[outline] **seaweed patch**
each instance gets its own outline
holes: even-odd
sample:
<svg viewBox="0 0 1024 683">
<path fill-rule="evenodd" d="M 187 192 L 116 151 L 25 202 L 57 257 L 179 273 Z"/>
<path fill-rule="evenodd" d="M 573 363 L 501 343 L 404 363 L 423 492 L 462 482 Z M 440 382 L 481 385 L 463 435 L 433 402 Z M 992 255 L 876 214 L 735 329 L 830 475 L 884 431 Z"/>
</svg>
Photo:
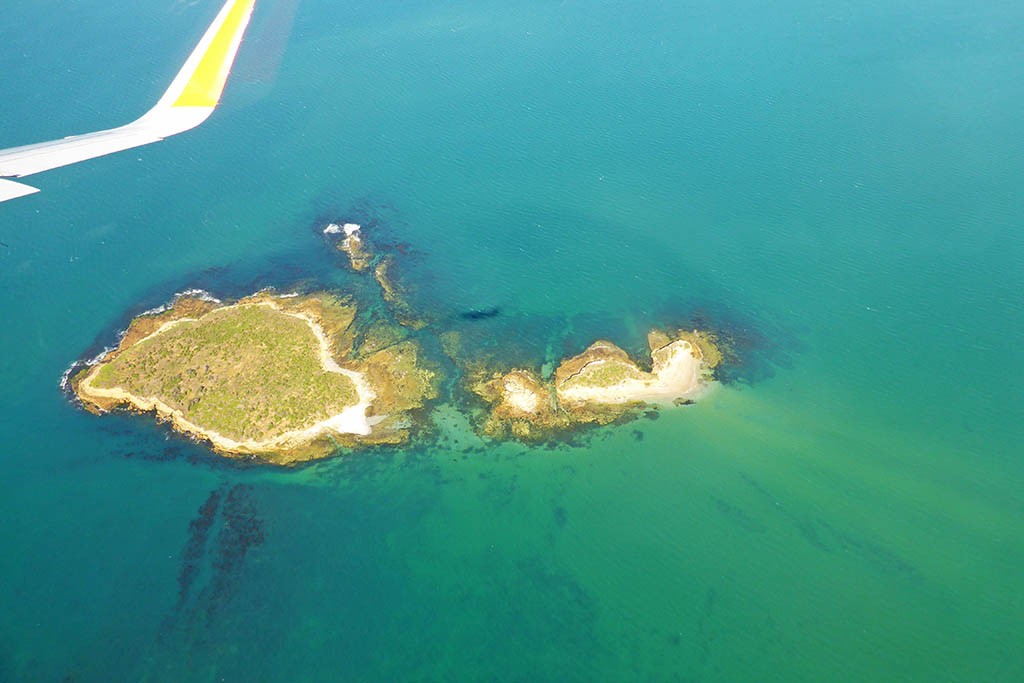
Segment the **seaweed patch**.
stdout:
<svg viewBox="0 0 1024 683">
<path fill-rule="evenodd" d="M 200 569 L 200 564 L 204 555 L 211 529 L 215 521 L 217 512 L 224 494 L 224 486 L 213 490 L 198 510 L 197 515 L 189 524 L 189 535 L 182 552 L 182 560 L 178 578 L 178 611 L 187 600 Z"/>
<path fill-rule="evenodd" d="M 232 486 L 225 499 L 222 514 L 222 523 L 212 553 L 212 577 L 200 597 L 200 601 L 204 604 L 208 621 L 215 619 L 230 601 L 236 590 L 246 557 L 254 549 L 262 545 L 265 539 L 264 521 L 259 515 L 252 493 L 253 486 L 246 484 Z"/>
<path fill-rule="evenodd" d="M 222 614 L 235 594 L 241 581 L 246 559 L 254 549 L 262 545 L 265 539 L 265 522 L 259 512 L 252 485 L 237 484 L 230 487 L 224 485 L 213 490 L 197 510 L 196 517 L 189 522 L 188 537 L 181 553 L 181 564 L 178 575 L 178 598 L 174 612 L 164 625 L 163 636 L 170 636 L 177 625 L 188 624 L 194 626 L 198 619 L 209 624 Z"/>
</svg>

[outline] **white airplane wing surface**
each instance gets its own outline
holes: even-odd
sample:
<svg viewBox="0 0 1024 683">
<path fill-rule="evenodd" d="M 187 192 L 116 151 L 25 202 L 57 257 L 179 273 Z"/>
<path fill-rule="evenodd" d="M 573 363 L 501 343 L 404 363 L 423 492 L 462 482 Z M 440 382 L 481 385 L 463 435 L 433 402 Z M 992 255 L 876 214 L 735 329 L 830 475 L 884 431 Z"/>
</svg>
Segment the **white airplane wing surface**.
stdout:
<svg viewBox="0 0 1024 683">
<path fill-rule="evenodd" d="M 10 180 L 155 142 L 196 127 L 208 118 L 218 103 L 256 0 L 228 0 L 225 4 L 165 93 L 152 109 L 136 121 L 117 128 L 64 138 L 59 140 L 0 150 L 0 202 L 38 192 L 36 188 Z"/>
</svg>

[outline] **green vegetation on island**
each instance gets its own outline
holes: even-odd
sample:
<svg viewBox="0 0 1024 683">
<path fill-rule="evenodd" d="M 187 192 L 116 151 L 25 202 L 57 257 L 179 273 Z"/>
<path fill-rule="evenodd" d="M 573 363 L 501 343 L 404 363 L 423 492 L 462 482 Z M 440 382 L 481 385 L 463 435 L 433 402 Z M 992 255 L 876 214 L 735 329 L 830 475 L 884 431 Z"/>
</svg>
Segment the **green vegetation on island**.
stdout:
<svg viewBox="0 0 1024 683">
<path fill-rule="evenodd" d="M 91 388 L 120 390 L 139 397 L 157 397 L 192 422 L 237 442 L 272 439 L 290 431 L 303 430 L 359 403 L 359 394 L 351 378 L 323 367 L 319 342 L 307 321 L 266 304 L 255 303 L 215 309 L 198 319 L 181 319 L 167 324 L 166 329 L 133 345 L 102 366 L 91 381 Z"/>
<path fill-rule="evenodd" d="M 71 384 L 85 406 L 100 412 L 122 407 L 153 413 L 171 422 L 176 429 L 210 442 L 216 450 L 230 454 L 254 454 L 281 463 L 323 456 L 344 445 L 404 442 L 411 432 L 409 414 L 437 395 L 437 373 L 425 364 L 417 342 L 382 328 L 369 337 L 358 329 L 356 305 L 325 293 L 296 297 L 278 297 L 262 292 L 227 306 L 190 297 L 180 297 L 166 312 L 138 317 L 127 330 L 119 347 L 76 376 Z M 357 348 L 356 337 L 365 339 Z"/>
</svg>

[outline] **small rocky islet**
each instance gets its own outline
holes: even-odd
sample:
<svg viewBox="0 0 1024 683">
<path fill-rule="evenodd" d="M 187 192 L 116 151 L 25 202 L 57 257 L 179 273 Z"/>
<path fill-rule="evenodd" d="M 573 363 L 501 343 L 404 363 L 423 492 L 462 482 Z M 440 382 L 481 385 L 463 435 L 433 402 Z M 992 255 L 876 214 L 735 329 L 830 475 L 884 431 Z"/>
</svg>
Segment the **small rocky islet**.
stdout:
<svg viewBox="0 0 1024 683">
<path fill-rule="evenodd" d="M 714 370 L 723 362 L 719 343 L 710 332 L 698 330 L 651 331 L 648 335 L 649 371 L 610 341 L 598 340 L 577 355 L 565 359 L 546 375 L 528 368 L 485 367 L 471 360 L 474 351 L 443 343 L 447 333 L 435 330 L 411 308 L 391 274 L 395 256 L 376 253 L 356 223 L 328 224 L 323 230 L 355 273 L 372 275 L 388 316 L 364 315 L 354 297 L 323 291 L 299 295 L 262 291 L 229 303 L 193 293 L 180 295 L 166 308 L 134 318 L 115 348 L 73 371 L 69 386 L 84 408 L 98 414 L 119 409 L 153 414 L 180 432 L 207 443 L 219 454 L 289 464 L 325 457 L 344 449 L 407 443 L 415 433 L 431 429 L 430 408 L 439 398 L 447 367 L 456 374 L 456 382 L 486 407 L 475 423 L 480 434 L 490 439 L 547 440 L 587 425 L 603 425 L 629 418 L 652 404 L 691 403 L 714 381 Z M 447 359 L 430 358 L 421 337 L 437 333 Z"/>
<path fill-rule="evenodd" d="M 531 441 L 544 440 L 559 432 L 583 425 L 605 425 L 625 417 L 646 405 L 668 403 L 677 405 L 690 403 L 706 390 L 713 380 L 714 369 L 721 363 L 722 355 L 713 338 L 706 332 L 678 330 L 673 334 L 653 329 L 648 335 L 651 358 L 651 371 L 644 370 L 622 349 L 606 339 L 596 341 L 580 354 L 562 361 L 546 381 L 534 370 L 516 369 L 506 372 L 478 372 L 470 390 L 490 405 L 490 412 L 482 427 L 484 434 L 496 438 L 514 438 Z"/>
</svg>

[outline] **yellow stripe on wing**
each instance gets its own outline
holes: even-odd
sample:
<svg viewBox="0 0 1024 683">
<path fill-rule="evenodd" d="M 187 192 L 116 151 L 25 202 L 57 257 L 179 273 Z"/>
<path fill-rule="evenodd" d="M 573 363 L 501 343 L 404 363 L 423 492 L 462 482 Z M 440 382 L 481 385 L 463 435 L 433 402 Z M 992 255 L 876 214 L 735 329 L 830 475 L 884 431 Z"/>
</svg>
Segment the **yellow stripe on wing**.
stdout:
<svg viewBox="0 0 1024 683">
<path fill-rule="evenodd" d="M 204 53 L 198 65 L 173 106 L 178 107 L 213 107 L 217 105 L 226 82 L 234 55 L 231 49 L 239 33 L 244 30 L 256 0 L 236 0 L 216 34 Z"/>
</svg>

